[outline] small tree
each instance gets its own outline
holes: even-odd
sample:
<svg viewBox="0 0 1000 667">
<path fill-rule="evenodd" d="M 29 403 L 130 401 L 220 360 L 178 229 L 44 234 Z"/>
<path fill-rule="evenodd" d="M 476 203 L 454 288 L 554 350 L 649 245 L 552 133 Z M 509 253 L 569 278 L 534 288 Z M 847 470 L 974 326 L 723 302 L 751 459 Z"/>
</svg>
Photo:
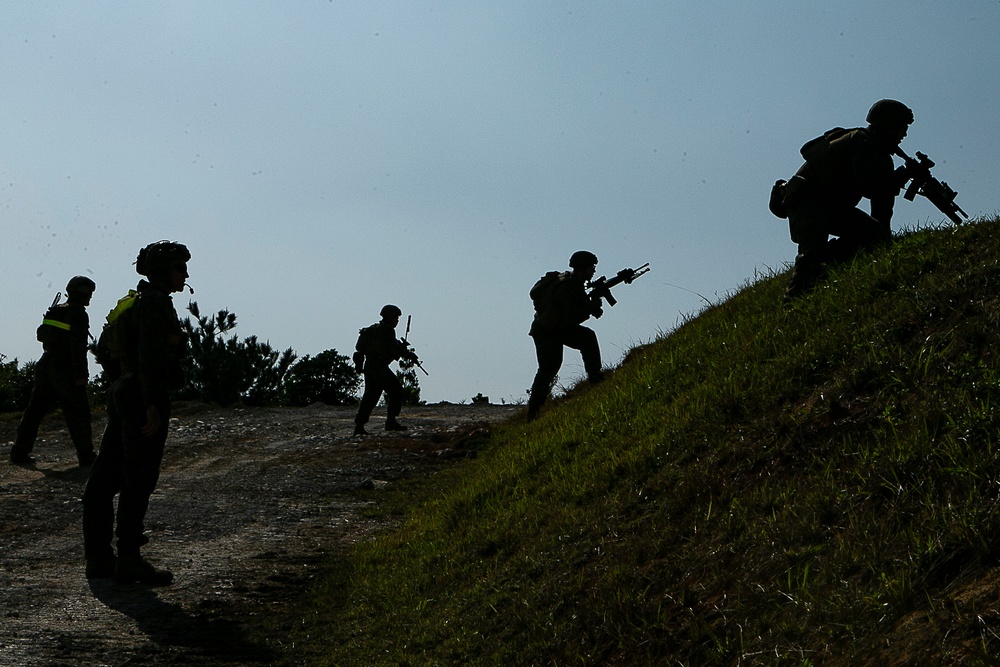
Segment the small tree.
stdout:
<svg viewBox="0 0 1000 667">
<path fill-rule="evenodd" d="M 404 358 L 399 360 L 399 369 L 396 374 L 402 384 L 403 392 L 403 403 L 406 405 L 420 405 L 424 403 L 420 400 L 420 391 L 415 362 Z"/>
<path fill-rule="evenodd" d="M 187 335 L 191 353 L 185 357 L 186 384 L 180 395 L 223 405 L 228 405 L 241 400 L 249 404 L 259 405 L 276 401 L 282 390 L 282 382 L 296 356 L 290 347 L 281 354 L 266 343 L 259 342 L 255 335 L 241 341 L 234 335 L 228 337 L 236 327 L 236 315 L 223 308 L 211 317 L 201 315 L 196 302 L 190 302 L 187 309 L 195 319 L 185 318 L 181 324 Z"/>
<path fill-rule="evenodd" d="M 340 354 L 333 348 L 322 352 L 314 357 L 304 356 L 292 366 L 285 378 L 284 385 L 285 400 L 292 405 L 303 406 L 317 401 L 330 405 L 349 405 L 357 402 L 356 392 L 360 384 L 360 378 L 348 357 Z"/>
<path fill-rule="evenodd" d="M 18 362 L 16 358 L 8 362 L 5 355 L 0 354 L 0 412 L 14 412 L 24 410 L 27 406 L 32 388 L 34 378 L 35 362 L 27 362 L 18 369 Z"/>
</svg>

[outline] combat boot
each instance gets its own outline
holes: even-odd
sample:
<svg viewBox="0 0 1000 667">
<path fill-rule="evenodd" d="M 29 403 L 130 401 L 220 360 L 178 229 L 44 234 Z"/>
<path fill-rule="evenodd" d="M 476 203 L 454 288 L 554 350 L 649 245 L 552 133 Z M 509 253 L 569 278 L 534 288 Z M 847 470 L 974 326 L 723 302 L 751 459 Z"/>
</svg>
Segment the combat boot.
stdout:
<svg viewBox="0 0 1000 667">
<path fill-rule="evenodd" d="M 356 425 L 352 436 L 365 436 L 369 434 L 364 427 L 364 425 Z"/>
<path fill-rule="evenodd" d="M 85 574 L 87 579 L 96 579 L 111 578 L 115 576 L 117 558 L 113 555 L 100 558 L 88 558 L 86 561 Z"/>
<path fill-rule="evenodd" d="M 126 556 L 118 556 L 114 577 L 116 583 L 138 583 L 156 586 L 170 585 L 174 576 L 169 571 L 158 569 L 144 559 L 139 554 Z"/>
<path fill-rule="evenodd" d="M 386 421 L 385 428 L 386 431 L 406 431 L 407 427 L 404 426 L 394 419 L 390 419 Z"/>
<path fill-rule="evenodd" d="M 36 460 L 26 452 L 12 448 L 10 452 L 10 463 L 18 465 L 32 465 Z"/>
</svg>

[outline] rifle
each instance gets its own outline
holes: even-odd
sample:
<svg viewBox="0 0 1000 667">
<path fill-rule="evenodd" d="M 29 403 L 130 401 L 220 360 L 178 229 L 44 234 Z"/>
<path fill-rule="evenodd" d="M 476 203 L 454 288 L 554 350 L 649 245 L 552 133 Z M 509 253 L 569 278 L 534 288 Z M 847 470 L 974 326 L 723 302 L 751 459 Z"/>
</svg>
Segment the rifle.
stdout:
<svg viewBox="0 0 1000 667">
<path fill-rule="evenodd" d="M 590 291 L 587 295 L 592 299 L 597 298 L 606 300 L 609 306 L 615 306 L 617 301 L 610 292 L 611 288 L 621 283 L 630 284 L 637 278 L 650 271 L 648 262 L 635 269 L 627 268 L 620 271 L 613 277 L 610 280 L 603 276 L 596 280 L 591 281 L 587 284 Z"/>
<path fill-rule="evenodd" d="M 408 341 L 407 341 L 410 330 L 412 316 L 408 314 L 405 333 L 403 338 L 401 339 L 401 343 L 406 347 L 408 355 L 404 355 L 408 360 L 412 361 L 414 365 L 420 369 L 425 375 L 429 375 L 422 365 L 414 351 L 409 345 Z"/>
<path fill-rule="evenodd" d="M 969 217 L 954 201 L 958 193 L 945 183 L 931 176 L 930 169 L 936 165 L 927 155 L 921 152 L 916 152 L 916 159 L 910 157 L 898 147 L 893 152 L 904 160 L 908 176 L 911 180 L 904 195 L 904 199 L 912 202 L 918 193 L 924 196 L 958 226 Z"/>
</svg>

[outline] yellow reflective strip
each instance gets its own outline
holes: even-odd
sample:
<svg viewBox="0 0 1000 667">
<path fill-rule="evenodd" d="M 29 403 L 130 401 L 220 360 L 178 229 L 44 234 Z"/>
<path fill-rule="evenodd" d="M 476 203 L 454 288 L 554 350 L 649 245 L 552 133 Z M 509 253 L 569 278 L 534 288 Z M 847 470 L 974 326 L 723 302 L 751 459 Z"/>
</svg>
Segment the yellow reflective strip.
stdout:
<svg viewBox="0 0 1000 667">
<path fill-rule="evenodd" d="M 134 290 L 129 290 L 128 294 L 120 299 L 113 310 L 107 315 L 106 320 L 108 324 L 110 324 L 117 320 L 122 314 L 133 306 L 134 306 L 138 293 Z"/>
<path fill-rule="evenodd" d="M 71 330 L 71 325 L 57 320 L 43 319 L 43 325 L 47 325 L 51 326 L 68 331 Z"/>
</svg>

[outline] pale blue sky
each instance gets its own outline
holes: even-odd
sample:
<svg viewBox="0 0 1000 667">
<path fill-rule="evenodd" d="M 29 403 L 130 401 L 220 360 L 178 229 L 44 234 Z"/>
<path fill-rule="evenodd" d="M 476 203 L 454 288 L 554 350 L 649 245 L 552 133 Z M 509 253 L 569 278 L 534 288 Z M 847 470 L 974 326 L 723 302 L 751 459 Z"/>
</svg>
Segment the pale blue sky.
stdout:
<svg viewBox="0 0 1000 667">
<path fill-rule="evenodd" d="M 765 203 L 771 182 L 795 172 L 800 144 L 831 127 L 863 125 L 868 106 L 887 96 L 912 106 L 917 118 L 902 148 L 930 154 L 970 215 L 995 214 L 998 86 L 995 70 L 1000 1 L 698 2 L 99 2 L 90 2 L 8 3 L 0 8 L 0 206 L 5 285 L 0 353 L 27 361 L 41 354 L 33 333 L 47 304 L 73 274 L 88 274 L 99 284 L 90 311 L 94 331 L 119 296 L 139 279 L 131 265 L 140 246 L 164 238 L 186 242 L 193 253 L 190 282 L 203 312 L 226 307 L 239 317 L 238 333 L 311 355 L 332 347 L 349 356 L 359 328 L 375 321 L 381 305 L 394 302 L 414 318 L 410 338 L 431 374 L 420 378 L 426 400 L 464 401 L 481 391 L 495 401 L 523 399 L 535 369 L 528 288 L 546 270 L 563 269 L 571 252 L 587 248 L 601 257 L 597 275 L 650 261 L 652 272 L 616 293 L 621 302 L 595 323 L 607 364 L 615 364 L 630 347 L 671 329 L 685 316 L 737 289 L 758 272 L 782 268 L 795 254 L 784 222 L 770 216 Z M 894 229 L 938 223 L 943 217 L 925 201 L 897 201 Z M 569 350 L 561 376 L 567 383 L 583 375 L 579 355 Z M 182 315 L 189 296 L 174 297 Z"/>
</svg>

